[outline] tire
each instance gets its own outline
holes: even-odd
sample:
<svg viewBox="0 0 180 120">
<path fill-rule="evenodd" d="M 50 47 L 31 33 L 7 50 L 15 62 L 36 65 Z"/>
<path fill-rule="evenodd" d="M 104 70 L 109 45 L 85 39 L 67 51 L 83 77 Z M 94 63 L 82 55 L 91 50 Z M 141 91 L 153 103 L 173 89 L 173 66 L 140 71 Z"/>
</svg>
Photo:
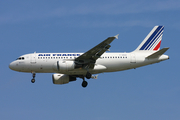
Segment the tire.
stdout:
<svg viewBox="0 0 180 120">
<path fill-rule="evenodd" d="M 82 83 L 82 87 L 85 87 L 83 88 L 87 87 L 88 83 L 87 81 L 83 81 Z"/>
<path fill-rule="evenodd" d="M 35 83 L 35 79 L 32 79 L 31 82 L 34 83 Z"/>
<path fill-rule="evenodd" d="M 86 78 L 89 79 L 92 77 L 92 74 L 88 72 L 87 71 Z"/>
</svg>

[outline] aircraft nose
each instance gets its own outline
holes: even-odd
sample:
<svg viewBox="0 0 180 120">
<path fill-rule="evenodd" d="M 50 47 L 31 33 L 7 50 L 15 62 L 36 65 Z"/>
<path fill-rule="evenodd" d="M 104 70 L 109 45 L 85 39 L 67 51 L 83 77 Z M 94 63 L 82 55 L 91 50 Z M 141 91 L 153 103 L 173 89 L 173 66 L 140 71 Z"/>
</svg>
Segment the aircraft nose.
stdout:
<svg viewBox="0 0 180 120">
<path fill-rule="evenodd" d="M 9 68 L 12 70 L 15 70 L 16 65 L 14 61 L 9 64 Z"/>
</svg>

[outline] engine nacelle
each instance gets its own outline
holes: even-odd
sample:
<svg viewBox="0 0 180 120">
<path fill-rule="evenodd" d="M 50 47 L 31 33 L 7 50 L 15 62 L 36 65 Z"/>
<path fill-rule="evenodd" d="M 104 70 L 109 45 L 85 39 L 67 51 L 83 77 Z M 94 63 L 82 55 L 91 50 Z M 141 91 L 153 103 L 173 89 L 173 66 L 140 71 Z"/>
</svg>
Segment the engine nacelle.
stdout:
<svg viewBox="0 0 180 120">
<path fill-rule="evenodd" d="M 74 61 L 57 61 L 57 69 L 61 71 L 66 71 L 75 69 L 75 65 Z"/>
<path fill-rule="evenodd" d="M 52 75 L 53 83 L 56 84 L 64 84 L 68 83 L 72 81 L 75 81 L 76 79 L 76 77 L 68 76 L 70 75 L 60 74 L 54 74 Z"/>
<path fill-rule="evenodd" d="M 62 71 L 67 71 L 79 68 L 82 68 L 82 65 L 77 64 L 73 61 L 57 61 L 57 63 L 55 63 L 53 67 L 55 70 Z"/>
</svg>

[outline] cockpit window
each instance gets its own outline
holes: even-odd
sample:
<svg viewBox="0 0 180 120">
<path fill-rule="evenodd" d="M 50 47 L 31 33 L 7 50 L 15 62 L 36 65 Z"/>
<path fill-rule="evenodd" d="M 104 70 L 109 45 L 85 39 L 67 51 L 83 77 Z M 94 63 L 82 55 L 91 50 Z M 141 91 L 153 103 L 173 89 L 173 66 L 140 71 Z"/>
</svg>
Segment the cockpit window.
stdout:
<svg viewBox="0 0 180 120">
<path fill-rule="evenodd" d="M 26 58 L 22 57 L 20 57 L 15 60 L 24 60 Z"/>
</svg>

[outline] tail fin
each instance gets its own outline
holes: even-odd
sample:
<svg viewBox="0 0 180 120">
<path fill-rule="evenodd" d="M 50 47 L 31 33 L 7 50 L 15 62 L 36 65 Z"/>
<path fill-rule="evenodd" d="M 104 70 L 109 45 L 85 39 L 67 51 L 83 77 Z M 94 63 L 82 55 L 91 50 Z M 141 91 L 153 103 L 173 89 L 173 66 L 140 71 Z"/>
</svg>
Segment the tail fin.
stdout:
<svg viewBox="0 0 180 120">
<path fill-rule="evenodd" d="M 139 51 L 143 50 L 150 51 L 158 51 L 160 48 L 162 37 L 164 29 L 164 26 L 155 26 L 151 31 L 142 42 L 137 48 L 135 51 Z"/>
</svg>

